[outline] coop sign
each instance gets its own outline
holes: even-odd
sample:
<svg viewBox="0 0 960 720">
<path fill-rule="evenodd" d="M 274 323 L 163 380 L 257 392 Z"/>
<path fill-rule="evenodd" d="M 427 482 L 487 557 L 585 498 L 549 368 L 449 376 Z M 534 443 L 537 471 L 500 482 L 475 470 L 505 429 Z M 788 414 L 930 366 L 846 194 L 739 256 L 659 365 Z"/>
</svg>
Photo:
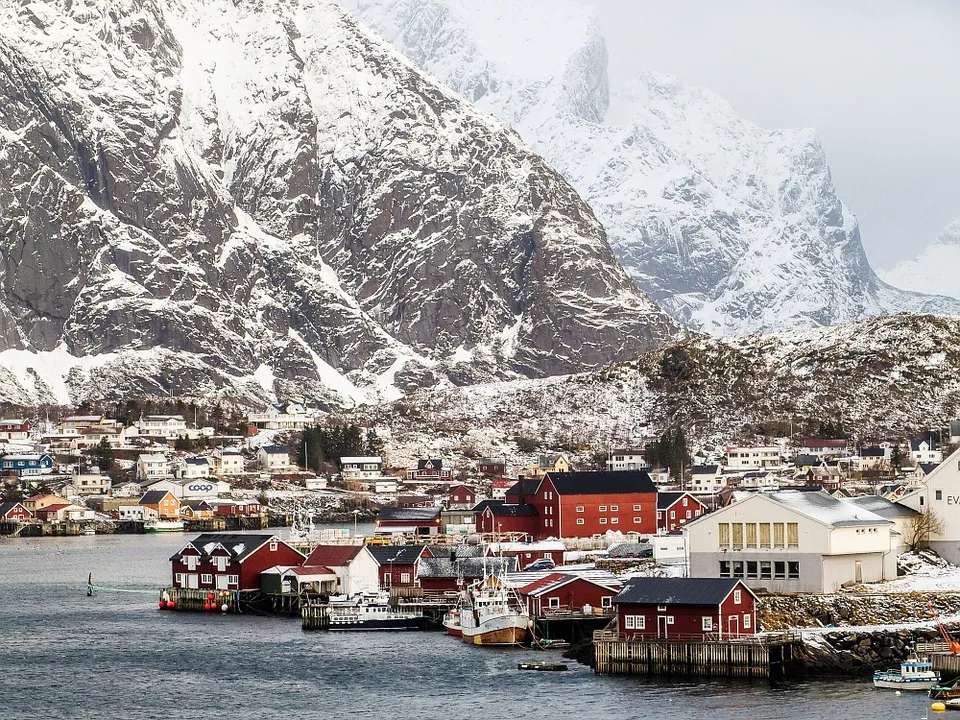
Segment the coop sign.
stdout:
<svg viewBox="0 0 960 720">
<path fill-rule="evenodd" d="M 212 491 L 215 487 L 211 484 L 195 483 L 187 486 L 187 490 L 191 492 L 199 492 L 204 493 Z"/>
</svg>

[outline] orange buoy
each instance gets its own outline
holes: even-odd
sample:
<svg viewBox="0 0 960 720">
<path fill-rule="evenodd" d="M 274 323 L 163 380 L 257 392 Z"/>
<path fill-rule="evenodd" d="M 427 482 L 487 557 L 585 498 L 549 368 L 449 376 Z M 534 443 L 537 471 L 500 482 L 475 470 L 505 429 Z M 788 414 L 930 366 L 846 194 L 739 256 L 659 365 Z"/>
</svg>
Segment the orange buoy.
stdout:
<svg viewBox="0 0 960 720">
<path fill-rule="evenodd" d="M 170 609 L 175 609 L 176 607 L 176 601 L 172 600 L 169 600 L 167 604 L 167 608 Z"/>
</svg>

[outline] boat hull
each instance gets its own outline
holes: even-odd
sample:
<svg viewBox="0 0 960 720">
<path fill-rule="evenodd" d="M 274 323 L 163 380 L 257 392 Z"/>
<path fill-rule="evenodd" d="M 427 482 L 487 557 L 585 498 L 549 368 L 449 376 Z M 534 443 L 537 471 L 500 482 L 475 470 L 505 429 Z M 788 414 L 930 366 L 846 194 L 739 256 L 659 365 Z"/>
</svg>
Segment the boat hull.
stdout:
<svg viewBox="0 0 960 720">
<path fill-rule="evenodd" d="M 162 521 L 151 524 L 145 524 L 144 529 L 146 533 L 167 533 L 184 532 L 184 524 L 181 522 L 166 522 Z"/>
<path fill-rule="evenodd" d="M 442 624 L 447 634 L 453 637 L 462 638 L 462 628 L 460 622 L 460 614 L 458 610 L 445 615 L 443 619 Z"/>
<path fill-rule="evenodd" d="M 332 631 L 339 630 L 368 631 L 387 630 L 423 630 L 426 626 L 426 617 L 416 617 L 414 618 L 386 619 L 373 619 L 350 622 L 338 622 L 331 618 L 328 629 Z"/>
<path fill-rule="evenodd" d="M 938 681 L 938 677 L 902 679 L 894 677 L 880 676 L 874 676 L 873 683 L 876 688 L 891 689 L 895 689 L 903 691 L 929 691 Z"/>
<path fill-rule="evenodd" d="M 477 645 L 514 645 L 523 644 L 526 640 L 528 629 L 528 619 L 525 615 L 513 614 L 504 614 L 483 619 L 478 625 L 471 626 L 467 623 L 461 625 L 462 638 L 465 642 Z"/>
</svg>

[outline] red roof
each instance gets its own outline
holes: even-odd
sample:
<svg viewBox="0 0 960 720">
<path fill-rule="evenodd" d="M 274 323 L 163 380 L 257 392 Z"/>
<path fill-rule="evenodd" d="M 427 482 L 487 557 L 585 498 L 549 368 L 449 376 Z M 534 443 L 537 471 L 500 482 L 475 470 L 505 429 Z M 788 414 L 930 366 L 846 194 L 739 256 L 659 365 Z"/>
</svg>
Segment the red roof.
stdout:
<svg viewBox="0 0 960 720">
<path fill-rule="evenodd" d="M 360 545 L 318 545 L 310 554 L 304 564 L 306 566 L 317 565 L 321 565 L 329 567 L 342 567 L 348 565 L 360 552 L 364 547 Z"/>
<path fill-rule="evenodd" d="M 531 594 L 536 591 L 564 580 L 573 576 L 558 572 L 554 572 L 545 576 L 517 589 L 520 594 Z"/>
<path fill-rule="evenodd" d="M 328 567 L 321 565 L 304 565 L 302 566 L 292 568 L 292 570 L 295 574 L 302 575 L 319 575 L 324 574 L 335 575 L 335 573 Z"/>
<path fill-rule="evenodd" d="M 70 503 L 62 503 L 48 506 L 38 510 L 37 512 L 41 512 L 44 513 L 53 511 L 54 512 L 58 511 L 64 508 L 69 507 Z"/>
<path fill-rule="evenodd" d="M 614 586 L 597 580 L 592 578 L 560 572 L 553 572 L 537 580 L 533 581 L 522 587 L 517 588 L 518 594 L 537 596 L 575 581 L 579 580 L 617 592 L 619 588 L 619 582 Z"/>
</svg>

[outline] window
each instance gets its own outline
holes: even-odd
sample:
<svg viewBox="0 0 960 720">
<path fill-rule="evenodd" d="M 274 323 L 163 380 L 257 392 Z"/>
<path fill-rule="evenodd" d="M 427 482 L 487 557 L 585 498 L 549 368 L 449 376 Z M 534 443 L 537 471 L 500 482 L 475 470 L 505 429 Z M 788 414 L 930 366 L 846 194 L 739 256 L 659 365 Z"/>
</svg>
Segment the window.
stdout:
<svg viewBox="0 0 960 720">
<path fill-rule="evenodd" d="M 729 523 L 720 523 L 718 526 L 719 546 L 722 548 L 728 548 L 730 545 L 730 527 Z"/>
<path fill-rule="evenodd" d="M 599 523 L 602 524 L 607 524 L 607 518 L 603 517 L 602 516 L 599 520 Z"/>
<path fill-rule="evenodd" d="M 773 546 L 777 548 L 782 548 L 785 546 L 784 537 L 784 523 L 773 523 L 773 531 L 774 539 Z"/>
<path fill-rule="evenodd" d="M 630 629 L 641 630 L 645 629 L 645 616 L 641 615 L 627 615 L 625 618 L 625 623 L 626 629 Z"/>
<path fill-rule="evenodd" d="M 401 578 L 401 583 L 405 584 L 409 584 L 410 582 L 410 573 L 404 572 L 406 573 L 401 573 L 400 580 Z"/>
<path fill-rule="evenodd" d="M 269 547 L 269 551 L 272 552 L 276 552 L 278 548 L 278 543 L 276 539 L 270 541 Z"/>
<path fill-rule="evenodd" d="M 747 613 L 743 615 L 743 629 L 751 629 L 751 614 Z"/>
<path fill-rule="evenodd" d="M 201 574 L 201 582 L 207 584 L 212 583 L 212 574 L 208 574 L 204 573 L 206 574 Z"/>
<path fill-rule="evenodd" d="M 742 591 L 738 589 L 734 591 L 734 604 L 740 604 L 742 600 Z"/>
<path fill-rule="evenodd" d="M 788 567 L 788 579 L 799 579 L 799 562 L 795 561 L 791 561 L 787 563 Z"/>
<path fill-rule="evenodd" d="M 675 511 L 671 510 L 670 513 L 670 519 L 675 519 L 676 515 Z"/>
<path fill-rule="evenodd" d="M 772 566 L 770 561 L 760 561 L 760 579 L 772 579 Z"/>
<path fill-rule="evenodd" d="M 787 523 L 787 543 L 789 548 L 798 548 L 799 544 L 798 539 L 798 523 Z"/>
<path fill-rule="evenodd" d="M 669 625 L 673 625 L 675 620 L 674 616 L 668 616 L 667 619 L 667 624 Z"/>
<path fill-rule="evenodd" d="M 747 569 L 746 574 L 748 578 L 758 578 L 758 561 L 747 561 L 746 564 Z"/>
<path fill-rule="evenodd" d="M 719 572 L 721 578 L 727 578 L 731 577 L 731 561 L 720 561 L 720 574 Z"/>
<path fill-rule="evenodd" d="M 686 519 L 690 519 L 692 517 L 690 509 L 685 512 Z"/>
<path fill-rule="evenodd" d="M 707 632 L 711 632 L 713 629 L 713 618 L 710 616 L 702 616 L 702 631 Z"/>
<path fill-rule="evenodd" d="M 741 561 L 733 561 L 732 566 L 732 576 L 738 578 L 744 578 L 744 563 Z"/>
<path fill-rule="evenodd" d="M 612 517 L 610 520 L 611 524 L 618 524 L 619 522 L 619 518 L 617 517 Z"/>
<path fill-rule="evenodd" d="M 581 513 L 585 512 L 584 511 L 584 506 L 576 506 L 576 512 Z"/>
<path fill-rule="evenodd" d="M 786 579 L 786 563 L 782 561 L 774 561 L 774 579 Z"/>
<path fill-rule="evenodd" d="M 187 569 L 192 571 L 197 569 L 198 563 L 198 558 L 195 556 L 187 556 L 185 559 L 184 557 Z"/>
<path fill-rule="evenodd" d="M 606 512 L 607 510 L 607 506 L 605 505 L 601 505 L 598 507 L 598 511 L 602 512 Z"/>
<path fill-rule="evenodd" d="M 743 549 L 743 523 L 732 523 L 732 549 L 737 550 Z"/>
<path fill-rule="evenodd" d="M 618 505 L 611 505 L 610 507 L 610 511 L 613 512 L 617 512 L 620 510 L 619 509 Z"/>
<path fill-rule="evenodd" d="M 182 587 L 185 583 L 184 582 L 184 573 L 175 573 L 175 585 Z"/>
<path fill-rule="evenodd" d="M 548 598 L 549 602 L 549 608 L 556 609 L 560 607 L 560 600 L 557 596 Z"/>
<path fill-rule="evenodd" d="M 624 616 L 625 625 L 625 629 L 635 629 L 635 616 L 629 615 Z"/>
<path fill-rule="evenodd" d="M 611 608 L 612 604 L 613 596 L 602 596 L 601 601 L 601 608 Z"/>
<path fill-rule="evenodd" d="M 228 559 L 225 557 L 214 557 L 214 562 L 219 572 L 224 572 L 226 569 Z"/>
<path fill-rule="evenodd" d="M 584 518 L 577 518 L 576 520 L 576 524 L 579 525 L 585 525 L 585 521 Z"/>
<path fill-rule="evenodd" d="M 759 523 L 759 541 L 760 547 L 767 548 L 771 547 L 771 540 L 770 523 Z"/>
<path fill-rule="evenodd" d="M 922 507 L 924 504 L 924 497 L 922 496 L 921 495 L 919 499 L 919 503 Z"/>
<path fill-rule="evenodd" d="M 666 612 L 667 608 L 667 606 L 665 605 L 658 605 L 657 609 L 659 613 L 660 612 Z"/>
<path fill-rule="evenodd" d="M 641 524 L 642 522 L 641 517 L 634 517 L 633 519 L 633 523 L 636 524 Z"/>
<path fill-rule="evenodd" d="M 747 523 L 745 526 L 745 534 L 746 538 L 745 543 L 746 547 L 754 548 L 757 543 L 757 523 Z"/>
<path fill-rule="evenodd" d="M 635 511 L 639 511 L 641 510 L 641 506 L 640 504 L 637 504 L 633 505 L 633 510 Z"/>
<path fill-rule="evenodd" d="M 239 581 L 239 579 L 238 575 L 229 575 L 227 576 L 228 582 L 228 584 L 233 585 L 238 585 Z"/>
<path fill-rule="evenodd" d="M 939 501 L 940 500 L 942 500 L 942 490 L 936 490 L 935 493 L 935 499 Z"/>
</svg>

